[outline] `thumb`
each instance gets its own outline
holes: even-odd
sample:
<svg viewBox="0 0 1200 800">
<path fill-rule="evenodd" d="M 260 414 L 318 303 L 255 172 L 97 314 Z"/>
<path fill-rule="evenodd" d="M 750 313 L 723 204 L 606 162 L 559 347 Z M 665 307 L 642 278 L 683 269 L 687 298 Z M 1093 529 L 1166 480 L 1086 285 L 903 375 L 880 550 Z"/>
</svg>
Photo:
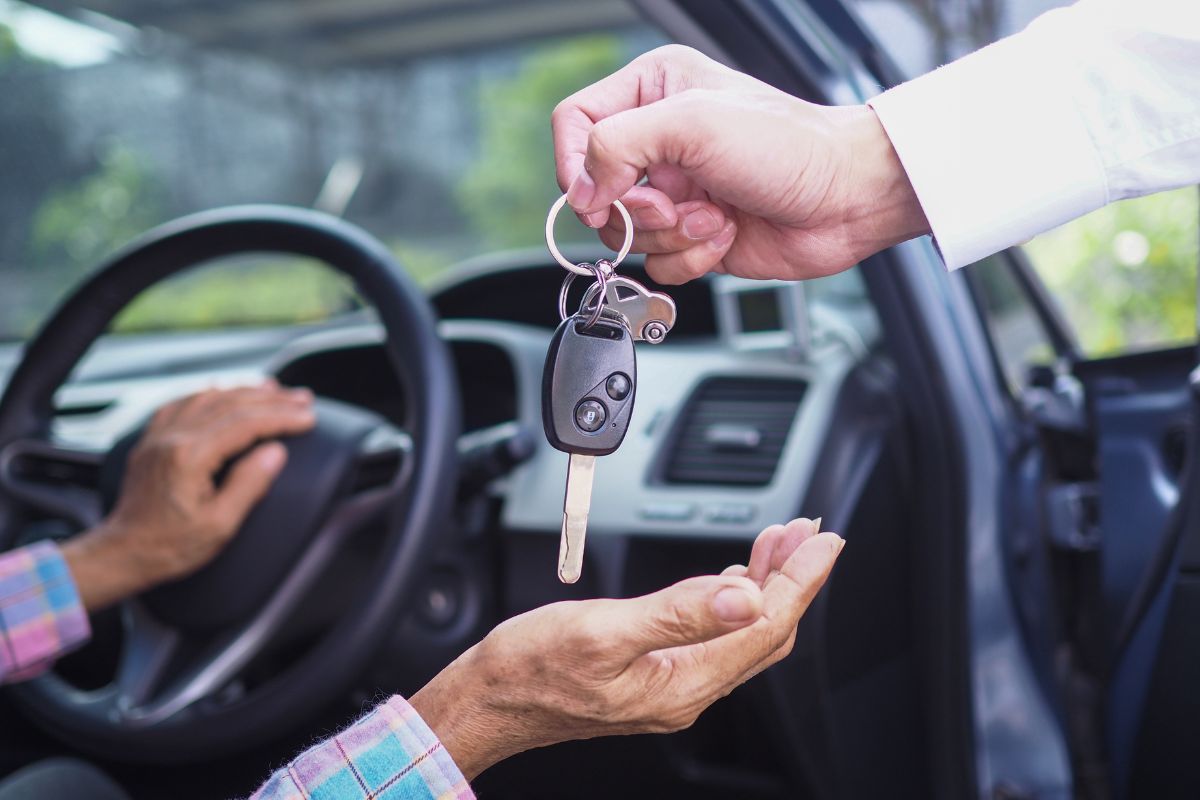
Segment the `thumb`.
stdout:
<svg viewBox="0 0 1200 800">
<path fill-rule="evenodd" d="M 708 121 L 694 90 L 606 117 L 594 125 L 589 134 L 584 167 L 568 189 L 568 201 L 574 211 L 589 218 L 589 223 L 599 228 L 607 219 L 609 206 L 632 188 L 651 164 L 671 164 L 686 168 L 685 154 L 695 154 L 709 146 Z"/>
<path fill-rule="evenodd" d="M 280 442 L 269 442 L 257 446 L 233 465 L 215 500 L 220 516 L 228 528 L 235 529 L 239 527 L 251 509 L 266 493 L 282 469 L 287 459 L 287 449 Z"/>
<path fill-rule="evenodd" d="M 761 590 L 755 583 L 745 578 L 731 575 L 690 578 L 653 594 L 625 601 L 616 601 L 607 615 L 606 624 L 610 627 L 609 640 L 616 643 L 615 648 L 631 660 L 645 653 L 672 647 L 706 642 L 754 623 L 762 615 L 763 601 Z"/>
</svg>

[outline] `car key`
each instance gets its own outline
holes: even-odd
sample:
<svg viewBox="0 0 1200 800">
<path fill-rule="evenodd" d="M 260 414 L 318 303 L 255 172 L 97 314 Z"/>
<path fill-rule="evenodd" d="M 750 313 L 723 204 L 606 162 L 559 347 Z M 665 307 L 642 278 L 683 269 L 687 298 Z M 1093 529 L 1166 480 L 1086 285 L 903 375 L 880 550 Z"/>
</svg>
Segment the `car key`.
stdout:
<svg viewBox="0 0 1200 800">
<path fill-rule="evenodd" d="M 633 410 L 636 382 L 636 362 L 632 335 L 623 322 L 606 315 L 577 314 L 564 319 L 553 335 L 544 368 L 542 392 L 543 424 L 549 444 L 569 455 L 560 543 L 558 576 L 563 583 L 574 583 L 580 578 L 596 458 L 614 452 L 620 445 L 627 431 Z"/>
</svg>

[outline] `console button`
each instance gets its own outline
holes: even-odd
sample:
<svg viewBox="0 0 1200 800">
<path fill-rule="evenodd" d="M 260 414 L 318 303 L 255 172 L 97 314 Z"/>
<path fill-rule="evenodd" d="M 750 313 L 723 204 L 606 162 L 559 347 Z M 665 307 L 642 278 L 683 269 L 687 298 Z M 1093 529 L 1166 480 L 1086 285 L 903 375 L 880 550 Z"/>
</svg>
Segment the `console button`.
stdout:
<svg viewBox="0 0 1200 800">
<path fill-rule="evenodd" d="M 751 522 L 756 515 L 757 509 L 753 504 L 733 503 L 725 503 L 707 507 L 705 511 L 705 517 L 708 522 L 722 524 L 739 524 Z"/>
<path fill-rule="evenodd" d="M 695 505 L 691 503 L 661 502 L 643 505 L 639 510 L 639 516 L 648 521 L 685 522 L 691 520 L 695 515 L 697 509 Z"/>
</svg>

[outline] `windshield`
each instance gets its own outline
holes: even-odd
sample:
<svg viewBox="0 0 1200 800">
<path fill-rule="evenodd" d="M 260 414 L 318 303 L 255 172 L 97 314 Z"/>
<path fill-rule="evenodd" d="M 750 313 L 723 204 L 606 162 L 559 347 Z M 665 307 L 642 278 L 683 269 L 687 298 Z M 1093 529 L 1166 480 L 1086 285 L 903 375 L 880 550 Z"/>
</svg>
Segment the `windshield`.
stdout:
<svg viewBox="0 0 1200 800">
<path fill-rule="evenodd" d="M 0 250 L 0 338 L 25 338 L 67 291 L 114 250 L 156 224 L 190 212 L 231 204 L 269 202 L 320 208 L 361 225 L 391 247 L 406 268 L 422 282 L 470 255 L 541 244 L 546 210 L 556 195 L 548 119 L 557 101 L 663 41 L 625 2 L 563 3 L 553 0 L 516 0 L 510 3 L 316 1 L 305 3 L 105 0 L 80 8 L 60 0 L 38 5 L 0 0 Z M 118 329 L 137 330 L 312 321 L 355 307 L 351 289 L 321 266 L 274 254 L 229 261 L 176 281 L 141 299 L 118 321 Z M 591 237 L 584 227 L 562 225 L 564 239 Z"/>
</svg>

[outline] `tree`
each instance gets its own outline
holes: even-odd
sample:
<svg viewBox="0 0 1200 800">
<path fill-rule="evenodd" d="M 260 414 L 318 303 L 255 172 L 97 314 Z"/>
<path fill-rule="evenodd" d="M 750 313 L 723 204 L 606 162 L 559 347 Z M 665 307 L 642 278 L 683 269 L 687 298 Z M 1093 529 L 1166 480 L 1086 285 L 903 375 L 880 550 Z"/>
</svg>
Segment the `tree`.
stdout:
<svg viewBox="0 0 1200 800">
<path fill-rule="evenodd" d="M 512 78 L 499 78 L 484 83 L 480 98 L 480 157 L 458 188 L 458 199 L 473 227 L 490 246 L 507 248 L 538 244 L 547 208 L 559 194 L 554 172 L 552 139 L 549 123 L 550 114 L 561 99 L 612 72 L 623 61 L 619 38 L 611 35 L 595 35 L 537 48 L 523 59 L 518 71 Z M 581 226 L 576 236 L 585 234 Z"/>
<path fill-rule="evenodd" d="M 1095 355 L 1109 354 L 1131 348 L 1187 341 L 1195 337 L 1197 263 L 1200 257 L 1196 223 L 1200 218 L 1200 196 L 1194 186 L 1170 192 L 1115 203 L 1033 239 L 1026 247 L 1038 271 L 1062 305 L 1087 354 Z"/>
<path fill-rule="evenodd" d="M 114 142 L 101 155 L 94 171 L 81 179 L 47 193 L 32 217 L 28 260 L 35 270 L 26 280 L 36 277 L 36 290 L 40 295 L 39 308 L 117 249 L 162 220 L 162 190 L 149 168 L 134 152 Z"/>
</svg>

